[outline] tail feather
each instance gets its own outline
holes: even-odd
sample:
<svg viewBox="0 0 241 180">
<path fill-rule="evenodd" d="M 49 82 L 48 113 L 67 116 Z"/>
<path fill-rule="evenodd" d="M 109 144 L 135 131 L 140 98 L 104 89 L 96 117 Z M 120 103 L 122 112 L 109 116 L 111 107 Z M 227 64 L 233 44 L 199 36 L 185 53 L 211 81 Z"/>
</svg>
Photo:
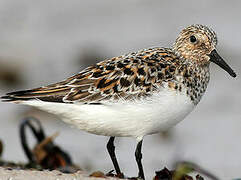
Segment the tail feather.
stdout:
<svg viewBox="0 0 241 180">
<path fill-rule="evenodd" d="M 5 95 L 1 97 L 0 96 L 1 101 L 6 102 L 22 101 L 24 101 L 34 99 L 34 96 L 31 95 L 33 91 L 34 90 L 23 90 L 21 91 L 17 91 L 8 93 Z"/>
<path fill-rule="evenodd" d="M 0 98 L 2 102 L 11 102 L 20 101 L 24 101 L 33 99 L 35 98 L 25 98 L 17 97 L 10 95 L 4 95 L 6 96 L 1 96 Z"/>
<path fill-rule="evenodd" d="M 0 98 L 3 102 L 9 102 L 26 101 L 36 99 L 45 101 L 58 102 L 63 102 L 63 97 L 68 93 L 69 89 L 69 87 L 61 87 L 63 88 L 53 89 L 44 89 L 39 88 L 35 89 L 18 91 L 8 93 Z"/>
</svg>

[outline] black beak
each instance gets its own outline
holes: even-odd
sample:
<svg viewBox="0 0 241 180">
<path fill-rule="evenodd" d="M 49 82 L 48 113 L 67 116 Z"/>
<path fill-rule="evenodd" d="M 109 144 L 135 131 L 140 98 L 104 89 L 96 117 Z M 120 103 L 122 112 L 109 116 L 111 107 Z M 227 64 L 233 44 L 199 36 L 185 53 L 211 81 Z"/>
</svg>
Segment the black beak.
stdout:
<svg viewBox="0 0 241 180">
<path fill-rule="evenodd" d="M 209 54 L 210 60 L 212 62 L 213 62 L 219 66 L 227 72 L 233 77 L 236 77 L 236 74 L 226 62 L 220 57 L 215 49 Z"/>
</svg>

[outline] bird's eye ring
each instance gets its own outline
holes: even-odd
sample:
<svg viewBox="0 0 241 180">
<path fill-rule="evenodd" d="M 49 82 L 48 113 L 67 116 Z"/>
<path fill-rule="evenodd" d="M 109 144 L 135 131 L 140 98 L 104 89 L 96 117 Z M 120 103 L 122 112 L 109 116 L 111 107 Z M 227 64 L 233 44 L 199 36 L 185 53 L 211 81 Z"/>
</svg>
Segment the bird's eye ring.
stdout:
<svg viewBox="0 0 241 180">
<path fill-rule="evenodd" d="M 197 40 L 195 36 L 193 35 L 191 36 L 190 37 L 190 41 L 191 43 L 195 43 Z"/>
</svg>

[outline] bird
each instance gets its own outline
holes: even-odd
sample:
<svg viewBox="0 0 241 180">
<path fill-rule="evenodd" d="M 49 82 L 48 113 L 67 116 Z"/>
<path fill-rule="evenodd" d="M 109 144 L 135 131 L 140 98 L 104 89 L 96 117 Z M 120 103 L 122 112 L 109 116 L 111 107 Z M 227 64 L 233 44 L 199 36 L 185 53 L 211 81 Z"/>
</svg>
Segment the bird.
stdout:
<svg viewBox="0 0 241 180">
<path fill-rule="evenodd" d="M 135 152 L 135 156 L 138 168 L 138 178 L 145 179 L 142 161 L 142 143 L 145 136 L 165 131 L 174 126 L 182 120 L 197 106 L 206 90 L 210 77 L 210 70 L 209 65 L 212 62 L 219 66 L 233 77 L 236 77 L 236 73 L 232 69 L 217 52 L 216 47 L 218 42 L 216 33 L 210 28 L 204 25 L 198 24 L 193 24 L 183 29 L 179 34 L 172 47 L 168 48 L 160 47 L 147 48 L 134 52 L 104 60 L 97 63 L 84 69 L 78 73 L 62 81 L 48 85 L 32 89 L 11 92 L 1 97 L 2 101 L 32 106 L 59 116 L 65 122 L 73 125 L 81 130 L 98 135 L 109 136 L 109 140 L 107 144 L 107 149 L 117 174 L 122 174 L 121 170 L 116 157 L 114 143 L 115 137 L 132 137 L 136 139 L 137 143 Z"/>
</svg>

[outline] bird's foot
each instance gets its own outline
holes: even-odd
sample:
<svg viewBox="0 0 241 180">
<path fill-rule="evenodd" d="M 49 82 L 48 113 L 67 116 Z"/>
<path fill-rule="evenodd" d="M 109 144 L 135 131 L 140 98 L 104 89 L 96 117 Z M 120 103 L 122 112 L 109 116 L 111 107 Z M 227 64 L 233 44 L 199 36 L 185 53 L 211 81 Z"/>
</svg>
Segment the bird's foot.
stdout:
<svg viewBox="0 0 241 180">
<path fill-rule="evenodd" d="M 144 178 L 140 177 L 131 177 L 127 179 L 131 180 L 146 180 Z"/>
<path fill-rule="evenodd" d="M 119 177 L 117 178 L 124 179 L 125 178 L 123 173 L 122 172 L 118 173 L 116 173 L 115 175 L 114 170 L 112 170 L 106 174 L 106 176 L 115 177 Z"/>
</svg>

